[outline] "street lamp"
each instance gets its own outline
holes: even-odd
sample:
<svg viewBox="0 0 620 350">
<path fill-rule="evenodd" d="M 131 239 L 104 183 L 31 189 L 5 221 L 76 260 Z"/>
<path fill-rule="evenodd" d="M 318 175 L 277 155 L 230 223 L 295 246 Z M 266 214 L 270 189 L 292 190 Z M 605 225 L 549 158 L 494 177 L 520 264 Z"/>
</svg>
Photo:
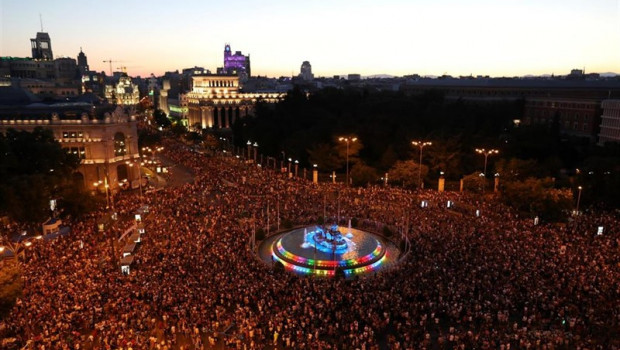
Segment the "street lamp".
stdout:
<svg viewBox="0 0 620 350">
<path fill-rule="evenodd" d="M 247 146 L 247 158 L 249 161 L 250 157 L 250 152 L 252 144 L 252 143 L 249 139 L 246 144 Z"/>
<path fill-rule="evenodd" d="M 133 168 L 134 162 L 138 165 L 138 176 L 139 186 L 140 196 L 141 202 L 143 198 L 142 181 L 142 179 L 141 168 L 143 164 L 139 159 L 134 159 L 133 161 L 129 161 L 125 163 L 131 168 Z M 132 187 L 134 186 L 129 185 Z"/>
<path fill-rule="evenodd" d="M 110 207 L 109 190 L 109 186 L 107 183 L 107 178 L 103 178 L 105 179 L 104 189 L 105 187 L 106 201 L 106 209 L 109 209 Z M 93 183 L 94 187 L 97 188 L 104 183 L 102 180 L 100 180 L 98 181 Z"/>
<path fill-rule="evenodd" d="M 484 175 L 483 189 L 483 193 L 485 192 L 486 174 L 487 169 L 488 157 L 490 155 L 497 154 L 500 152 L 499 151 L 495 149 L 491 149 L 487 150 L 482 148 L 483 149 L 476 149 L 476 152 L 480 154 L 484 155 L 485 158 L 483 175 Z"/>
<path fill-rule="evenodd" d="M 354 137 L 353 138 L 347 137 L 340 137 L 338 140 L 342 142 L 343 140 L 346 144 L 346 185 L 349 186 L 349 143 L 352 142 L 356 142 L 358 138 Z"/>
<path fill-rule="evenodd" d="M 295 165 L 295 177 L 298 177 L 298 167 L 299 161 L 297 160 L 294 161 Z"/>
<path fill-rule="evenodd" d="M 254 162 L 256 163 L 257 158 L 257 154 L 258 144 L 257 142 L 254 142 L 253 146 L 254 148 Z"/>
<path fill-rule="evenodd" d="M 578 186 L 578 195 L 576 207 L 576 214 L 579 215 L 579 209 L 580 201 L 582 190 L 582 186 Z"/>
<path fill-rule="evenodd" d="M 419 158 L 419 162 L 418 169 L 419 167 L 418 176 L 418 184 L 421 190 L 423 187 L 421 179 L 421 172 L 423 148 L 426 146 L 428 146 L 432 145 L 432 142 L 424 141 L 412 141 L 412 145 L 418 147 L 419 147 L 420 152 L 419 153 L 420 157 Z"/>
</svg>

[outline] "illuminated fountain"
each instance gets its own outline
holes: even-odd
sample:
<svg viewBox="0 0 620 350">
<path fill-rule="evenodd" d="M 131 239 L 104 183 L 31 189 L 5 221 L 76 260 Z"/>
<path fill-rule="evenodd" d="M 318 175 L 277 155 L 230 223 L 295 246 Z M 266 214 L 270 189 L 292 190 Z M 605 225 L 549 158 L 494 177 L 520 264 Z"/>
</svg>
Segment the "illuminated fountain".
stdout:
<svg viewBox="0 0 620 350">
<path fill-rule="evenodd" d="M 357 275 L 375 271 L 387 262 L 392 262 L 398 255 L 398 249 L 391 243 L 372 233 L 351 228 L 350 223 L 348 228 L 335 225 L 327 226 L 311 226 L 300 228 L 271 237 L 262 243 L 259 252 L 264 260 L 278 261 L 283 264 L 286 269 L 301 274 L 311 274 L 327 276 L 333 276 L 339 268 L 347 276 Z M 346 234 L 342 234 L 341 230 L 346 230 Z"/>
</svg>

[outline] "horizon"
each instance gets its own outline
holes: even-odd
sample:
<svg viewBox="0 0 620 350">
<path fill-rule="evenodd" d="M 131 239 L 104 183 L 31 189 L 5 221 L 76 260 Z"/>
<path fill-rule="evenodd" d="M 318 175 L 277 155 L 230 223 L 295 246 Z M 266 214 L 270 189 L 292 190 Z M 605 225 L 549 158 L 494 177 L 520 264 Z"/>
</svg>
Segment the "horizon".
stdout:
<svg viewBox="0 0 620 350">
<path fill-rule="evenodd" d="M 252 76 L 283 77 L 296 76 L 303 61 L 309 61 L 315 76 L 327 78 L 337 75 L 359 74 L 364 77 L 380 75 L 467 76 L 512 77 L 566 75 L 573 69 L 602 74 L 620 72 L 620 3 L 608 0 L 583 1 L 571 0 L 559 4 L 555 1 L 511 0 L 498 4 L 489 0 L 477 0 L 464 5 L 455 0 L 443 0 L 436 2 L 393 0 L 379 4 L 368 1 L 345 1 L 335 4 L 319 1 L 301 6 L 283 1 L 257 2 L 253 0 L 238 1 L 233 5 L 184 1 L 171 8 L 162 0 L 152 1 L 147 7 L 137 3 L 114 1 L 85 5 L 69 0 L 50 2 L 37 0 L 26 3 L 10 0 L 2 0 L 0 7 L 1 28 L 0 47 L 1 56 L 31 57 L 29 40 L 41 31 L 49 33 L 55 58 L 66 57 L 76 58 L 81 48 L 86 55 L 91 70 L 109 74 L 110 66 L 104 60 L 114 60 L 113 71 L 126 67 L 128 75 L 146 77 L 197 66 L 214 72 L 223 65 L 224 44 L 229 43 L 233 52 L 238 51 L 251 56 Z"/>
</svg>

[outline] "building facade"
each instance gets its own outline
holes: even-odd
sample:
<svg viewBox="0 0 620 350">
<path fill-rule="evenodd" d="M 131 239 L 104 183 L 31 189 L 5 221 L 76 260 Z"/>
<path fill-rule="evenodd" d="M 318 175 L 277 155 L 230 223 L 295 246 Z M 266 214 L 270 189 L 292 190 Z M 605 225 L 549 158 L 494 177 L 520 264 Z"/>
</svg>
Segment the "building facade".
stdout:
<svg viewBox="0 0 620 350">
<path fill-rule="evenodd" d="M 240 77 L 243 81 L 247 80 L 251 75 L 250 56 L 243 55 L 241 51 L 236 51 L 233 55 L 229 44 L 225 44 L 224 55 L 224 64 L 223 68 L 217 70 L 218 75 L 236 75 Z"/>
<path fill-rule="evenodd" d="M 608 142 L 620 142 L 620 100 L 604 100 L 601 105 L 602 109 L 602 113 L 601 120 L 599 138 L 598 142 L 600 146 Z"/>
<path fill-rule="evenodd" d="M 258 93 L 244 93 L 240 91 L 240 81 L 238 76 L 224 75 L 201 75 L 192 77 L 192 90 L 187 94 L 188 108 L 188 126 L 192 129 L 202 129 L 213 128 L 218 129 L 227 128 L 231 128 L 237 119 L 243 118 L 253 113 L 256 102 L 260 99 L 268 103 L 275 103 L 281 99 L 285 94 L 272 92 Z"/>
<path fill-rule="evenodd" d="M 135 116 L 129 115 L 121 108 L 104 113 L 102 118 L 93 117 L 89 110 L 92 106 L 47 106 L 42 109 L 34 108 L 26 108 L 6 110 L 0 110 L 0 132 L 4 133 L 9 129 L 32 131 L 37 127 L 41 127 L 52 130 L 55 139 L 69 152 L 77 155 L 81 160 L 81 164 L 74 176 L 74 180 L 84 185 L 85 189 L 104 191 L 106 182 L 112 191 L 116 191 L 123 182 L 128 182 L 136 184 L 140 177 L 139 152 L 138 147 L 137 124 Z"/>
<path fill-rule="evenodd" d="M 557 122 L 561 132 L 571 135 L 595 139 L 599 129 L 601 109 L 599 104 L 596 100 L 584 99 L 539 98 L 529 98 L 525 100 L 524 121 L 526 125 L 536 124 L 551 125 Z"/>
<path fill-rule="evenodd" d="M 138 104 L 140 99 L 140 94 L 138 85 L 133 83 L 130 77 L 124 74 L 119 77 L 119 82 L 115 85 L 105 85 L 105 98 L 109 101 L 118 105 L 125 106 L 132 106 Z"/>
</svg>

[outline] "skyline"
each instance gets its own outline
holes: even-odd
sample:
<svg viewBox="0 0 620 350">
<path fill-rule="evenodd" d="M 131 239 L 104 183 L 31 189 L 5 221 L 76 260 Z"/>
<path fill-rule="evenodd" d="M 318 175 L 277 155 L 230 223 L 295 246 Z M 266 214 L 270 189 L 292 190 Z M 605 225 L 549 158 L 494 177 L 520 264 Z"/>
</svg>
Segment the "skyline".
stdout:
<svg viewBox="0 0 620 350">
<path fill-rule="evenodd" d="M 320 1 L 299 5 L 284 1 L 237 1 L 233 4 L 180 1 L 173 7 L 161 0 L 149 2 L 147 7 L 141 3 L 114 1 L 84 5 L 74 1 L 34 1 L 2 0 L 0 7 L 1 28 L 0 56 L 31 57 L 29 40 L 41 30 L 40 13 L 44 31 L 50 34 L 54 57 L 77 57 L 81 47 L 92 70 L 109 72 L 109 64 L 103 60 L 123 61 L 112 65 L 115 71 L 124 66 L 130 76 L 147 76 L 197 66 L 213 71 L 222 66 L 224 45 L 229 42 L 232 50 L 250 54 L 253 75 L 276 77 L 297 75 L 303 61 L 310 61 L 315 77 L 357 73 L 364 76 L 380 74 L 399 76 L 410 74 L 431 75 L 468 75 L 515 76 L 551 74 L 564 75 L 575 69 L 601 73 L 620 71 L 620 2 L 608 0 L 526 1 L 511 0 L 500 2 L 478 0 L 462 4 L 455 0 L 427 1 L 341 1 L 336 4 Z"/>
</svg>

